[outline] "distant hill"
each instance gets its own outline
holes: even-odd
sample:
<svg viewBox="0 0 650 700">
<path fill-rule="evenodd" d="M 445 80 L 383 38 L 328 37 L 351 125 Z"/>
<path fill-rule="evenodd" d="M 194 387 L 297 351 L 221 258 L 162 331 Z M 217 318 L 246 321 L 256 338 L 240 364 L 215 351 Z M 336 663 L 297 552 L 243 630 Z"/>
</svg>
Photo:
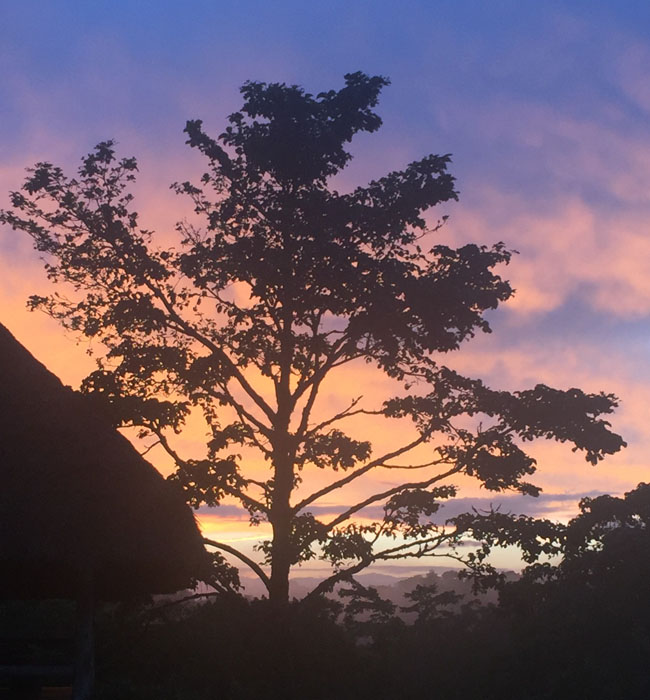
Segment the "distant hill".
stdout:
<svg viewBox="0 0 650 700">
<path fill-rule="evenodd" d="M 364 586 L 376 588 L 382 598 L 389 600 L 399 606 L 404 606 L 410 604 L 405 594 L 411 592 L 417 586 L 428 586 L 435 584 L 439 593 L 450 591 L 463 596 L 461 604 L 475 600 L 485 603 L 497 603 L 497 593 L 493 591 L 479 595 L 473 594 L 471 581 L 458 578 L 459 569 L 446 569 L 442 567 L 433 567 L 428 573 L 404 577 L 381 573 L 368 572 L 355 576 L 355 580 Z M 290 596 L 300 599 L 305 596 L 321 581 L 322 577 L 313 576 L 293 577 L 290 582 Z M 265 589 L 261 582 L 255 578 L 242 577 L 245 595 L 252 597 L 261 597 L 265 595 Z M 519 575 L 510 571 L 505 573 L 509 580 L 515 580 Z M 403 615 L 404 619 L 409 619 L 410 615 Z"/>
</svg>

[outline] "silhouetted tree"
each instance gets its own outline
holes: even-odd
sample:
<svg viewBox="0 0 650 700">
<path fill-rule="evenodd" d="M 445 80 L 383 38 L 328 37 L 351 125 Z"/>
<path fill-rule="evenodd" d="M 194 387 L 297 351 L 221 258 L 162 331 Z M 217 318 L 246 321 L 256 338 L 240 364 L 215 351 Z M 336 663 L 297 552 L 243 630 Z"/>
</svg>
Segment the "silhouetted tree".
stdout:
<svg viewBox="0 0 650 700">
<path fill-rule="evenodd" d="M 646 607 L 650 588 L 650 485 L 642 483 L 622 497 L 607 495 L 582 499 L 579 505 L 580 513 L 564 525 L 538 521 L 547 531 L 546 543 L 552 543 L 561 558 L 558 562 L 533 563 L 525 570 L 520 580 L 504 588 L 507 597 L 517 597 L 519 590 L 532 606 L 561 588 L 565 595 L 585 596 L 588 591 L 612 605 L 616 602 L 641 612 L 640 606 Z M 550 535 L 552 527 L 555 535 Z"/>
<path fill-rule="evenodd" d="M 500 591 L 500 617 L 508 626 L 512 651 L 511 662 L 517 673 L 511 675 L 512 689 L 504 688 L 501 697 L 515 692 L 524 697 L 646 698 L 650 692 L 650 677 L 647 671 L 647 658 L 650 644 L 650 485 L 640 484 L 622 497 L 605 495 L 580 501 L 580 513 L 566 525 L 557 525 L 555 542 L 563 556 L 556 562 L 534 563 L 525 570 L 519 580 L 504 585 Z"/>
<path fill-rule="evenodd" d="M 442 365 L 439 359 L 479 332 L 491 331 L 484 313 L 510 297 L 513 289 L 494 270 L 512 256 L 503 244 L 454 248 L 430 241 L 438 227 L 429 228 L 423 214 L 434 205 L 457 198 L 448 155 L 431 155 L 345 194 L 333 189 L 331 180 L 352 158 L 345 145 L 359 132 L 375 132 L 382 122 L 373 109 L 387 79 L 356 73 L 345 76 L 345 87 L 313 96 L 296 86 L 247 82 L 241 90 L 245 102 L 217 139 L 206 134 L 200 120 L 187 122 L 188 144 L 205 155 L 208 167 L 199 184 L 179 183 L 174 188 L 192 199 L 199 223 L 178 223 L 180 247 L 156 248 L 152 231 L 141 228 L 128 189 L 137 169 L 135 158 L 116 159 L 113 142 L 100 143 L 83 161 L 76 179 L 46 161 L 36 165 L 0 220 L 31 235 L 53 282 L 70 283 L 72 295 L 33 296 L 29 303 L 107 349 L 81 388 L 109 405 L 116 425 L 139 427 L 141 437 L 152 436 L 176 463 L 175 477 L 194 506 L 235 499 L 249 512 L 252 524 L 269 521 L 273 535 L 261 547 L 271 573 L 224 543 L 211 542 L 253 566 L 275 601 L 287 601 L 290 567 L 318 556 L 332 564 L 332 575 L 315 589 L 314 596 L 374 562 L 432 554 L 455 539 L 456 528 L 435 522 L 440 502 L 457 494 L 451 478 L 466 473 L 494 492 L 509 489 L 533 495 L 540 490 L 525 479 L 537 469 L 521 442 L 543 437 L 571 443 L 593 464 L 625 444 L 601 417 L 617 405 L 612 395 L 555 390 L 543 385 L 519 392 L 495 391 Z M 349 405 L 328 416 L 318 401 L 323 384 L 340 366 L 364 362 L 403 385 L 400 395 L 370 406 L 348 386 Z M 333 517 L 318 520 L 310 510 L 345 486 L 381 470 L 407 474 L 402 483 L 371 493 Z M 377 455 L 367 439 L 349 436 L 341 428 L 353 417 L 366 415 L 411 421 L 412 428 L 394 430 L 394 447 Z M 183 456 L 175 440 L 192 408 L 201 408 L 210 433 L 203 458 Z M 307 470 L 332 470 L 332 480 L 309 493 L 298 487 Z M 242 448 L 258 450 L 268 465 L 267 473 L 245 467 Z M 368 505 L 383 507 L 383 517 L 371 523 L 354 521 Z"/>
</svg>

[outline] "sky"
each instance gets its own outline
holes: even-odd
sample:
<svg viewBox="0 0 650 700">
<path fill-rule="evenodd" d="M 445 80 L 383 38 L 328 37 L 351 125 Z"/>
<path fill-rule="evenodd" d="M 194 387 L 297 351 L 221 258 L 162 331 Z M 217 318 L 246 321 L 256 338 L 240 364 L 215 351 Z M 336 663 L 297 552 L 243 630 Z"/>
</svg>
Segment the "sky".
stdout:
<svg viewBox="0 0 650 700">
<path fill-rule="evenodd" d="M 168 238 L 184 211 L 168 184 L 201 175 L 201 161 L 184 143 L 184 121 L 200 117 L 211 132 L 220 133 L 228 114 L 240 106 L 239 86 L 247 79 L 300 84 L 313 93 L 343 86 L 343 74 L 359 70 L 391 78 L 377 109 L 385 122 L 379 133 L 357 137 L 351 149 L 355 158 L 343 176 L 344 185 L 362 184 L 430 153 L 451 153 L 460 199 L 436 209 L 431 216 L 450 215 L 440 239 L 450 244 L 503 242 L 519 252 L 504 273 L 516 290 L 515 297 L 490 317 L 494 332 L 466 345 L 449 363 L 495 388 L 524 389 L 541 382 L 557 387 L 612 392 L 622 401 L 611 422 L 628 442 L 628 449 L 593 468 L 564 445 L 540 444 L 532 448 L 540 464 L 536 481 L 545 491 L 540 499 L 500 498 L 470 486 L 461 505 L 502 502 L 514 511 L 567 519 L 583 495 L 625 492 L 649 477 L 650 431 L 646 419 L 650 390 L 650 3 L 627 0 L 546 2 L 443 0 L 293 2 L 96 0 L 92 3 L 25 0 L 0 6 L 0 207 L 8 205 L 7 193 L 21 184 L 26 166 L 47 159 L 73 172 L 82 156 L 101 140 L 116 139 L 120 155 L 136 155 L 140 165 L 136 204 L 144 224 Z M 0 229 L 0 321 L 65 383 L 75 386 L 93 366 L 84 349 L 47 317 L 26 311 L 26 297 L 50 290 L 37 255 L 24 235 Z M 241 514 L 226 506 L 220 511 L 199 513 L 207 534 L 248 542 Z M 164 472 L 168 467 L 154 451 L 147 456 Z"/>
</svg>

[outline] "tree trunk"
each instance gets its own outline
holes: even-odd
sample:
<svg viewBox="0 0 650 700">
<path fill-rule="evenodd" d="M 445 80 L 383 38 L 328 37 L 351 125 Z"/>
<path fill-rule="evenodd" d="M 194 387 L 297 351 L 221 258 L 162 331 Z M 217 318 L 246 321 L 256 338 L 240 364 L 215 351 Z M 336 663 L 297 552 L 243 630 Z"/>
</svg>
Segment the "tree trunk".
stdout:
<svg viewBox="0 0 650 700">
<path fill-rule="evenodd" d="M 274 490 L 273 501 L 270 518 L 273 529 L 270 598 L 271 602 L 279 607 L 286 606 L 289 600 L 289 575 L 292 562 L 291 545 L 291 521 L 290 498 L 293 485 L 293 472 L 290 460 L 285 453 L 275 464 Z"/>
<path fill-rule="evenodd" d="M 292 341 L 290 334 L 290 316 L 285 322 L 285 334 L 289 336 L 283 341 L 282 375 L 277 395 L 278 405 L 272 438 L 273 452 L 274 483 L 270 519 L 273 530 L 271 572 L 271 582 L 269 596 L 271 603 L 279 609 L 287 606 L 289 599 L 289 575 L 292 562 L 291 545 L 291 524 L 292 516 L 290 504 L 291 494 L 294 487 L 294 471 L 295 449 L 289 429 L 292 409 L 289 384 L 290 380 L 291 350 Z"/>
<path fill-rule="evenodd" d="M 281 607 L 285 606 L 289 600 L 289 576 L 291 564 L 290 549 L 289 545 L 290 525 L 287 517 L 286 522 L 278 522 L 273 524 L 273 541 L 270 586 L 269 597 L 274 606 Z"/>
<path fill-rule="evenodd" d="M 271 604 L 270 619 L 274 635 L 274 662 L 271 683 L 277 697 L 296 698 L 293 662 L 291 651 L 291 610 L 289 604 L 289 575 L 291 567 L 291 515 L 289 507 L 290 488 L 283 497 L 281 504 L 274 500 L 272 517 L 273 527 L 273 541 L 269 598 Z"/>
</svg>

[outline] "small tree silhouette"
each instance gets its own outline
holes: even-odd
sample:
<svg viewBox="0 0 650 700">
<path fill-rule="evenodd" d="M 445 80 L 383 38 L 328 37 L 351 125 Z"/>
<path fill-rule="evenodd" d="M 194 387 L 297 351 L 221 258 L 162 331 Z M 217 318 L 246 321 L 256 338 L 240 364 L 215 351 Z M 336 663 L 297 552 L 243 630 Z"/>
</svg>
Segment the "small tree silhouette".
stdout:
<svg viewBox="0 0 650 700">
<path fill-rule="evenodd" d="M 593 464 L 625 444 L 601 417 L 617 405 L 612 395 L 555 390 L 542 385 L 520 392 L 495 391 L 440 364 L 441 354 L 454 351 L 479 331 L 491 331 L 484 314 L 512 296 L 512 288 L 494 270 L 512 256 L 504 245 L 451 247 L 424 241 L 435 237 L 422 214 L 435 205 L 457 197 L 447 155 L 431 155 L 343 195 L 332 188 L 331 180 L 351 159 L 345 145 L 359 132 L 377 130 L 382 122 L 373 110 L 386 78 L 346 74 L 344 88 L 313 95 L 296 86 L 248 82 L 241 88 L 244 104 L 217 139 L 208 136 L 199 120 L 187 122 L 188 144 L 205 155 L 208 167 L 199 184 L 176 183 L 175 190 L 191 198 L 202 226 L 179 222 L 180 248 L 156 248 L 153 233 L 141 227 L 128 190 L 137 170 L 135 158 L 116 159 L 113 142 L 100 143 L 83 161 L 76 179 L 49 163 L 37 163 L 0 220 L 31 235 L 53 281 L 70 284 L 75 293 L 30 298 L 30 307 L 43 309 L 67 328 L 102 342 L 106 350 L 82 390 L 106 403 L 117 425 L 139 427 L 141 436 L 152 436 L 176 462 L 175 478 L 194 507 L 235 499 L 249 512 L 252 524 L 269 521 L 273 535 L 261 547 L 271 572 L 224 543 L 210 542 L 253 566 L 275 601 L 287 601 L 290 567 L 318 556 L 332 564 L 332 575 L 314 590 L 315 596 L 374 562 L 433 554 L 457 536 L 454 526 L 442 526 L 434 517 L 442 501 L 457 495 L 450 478 L 466 473 L 494 492 L 509 489 L 534 495 L 540 490 L 524 480 L 536 470 L 535 460 L 523 451 L 521 442 L 542 437 L 572 443 Z M 344 365 L 361 361 L 403 385 L 400 395 L 371 406 L 348 387 L 348 407 L 328 416 L 318 404 L 323 382 Z M 345 486 L 383 470 L 407 474 L 402 483 L 368 495 L 329 519 L 317 519 L 310 510 Z M 394 429 L 394 447 L 377 455 L 368 439 L 357 439 L 343 432 L 347 420 L 366 415 L 411 422 L 415 431 Z M 210 433 L 203 459 L 186 458 L 174 442 L 192 408 L 201 408 Z M 297 488 L 309 470 L 333 471 L 332 481 L 306 495 Z M 257 449 L 269 467 L 266 474 L 247 468 L 237 451 Z M 381 507 L 384 516 L 370 523 L 357 518 L 369 506 Z M 410 457 L 428 445 L 427 458 Z"/>
</svg>

